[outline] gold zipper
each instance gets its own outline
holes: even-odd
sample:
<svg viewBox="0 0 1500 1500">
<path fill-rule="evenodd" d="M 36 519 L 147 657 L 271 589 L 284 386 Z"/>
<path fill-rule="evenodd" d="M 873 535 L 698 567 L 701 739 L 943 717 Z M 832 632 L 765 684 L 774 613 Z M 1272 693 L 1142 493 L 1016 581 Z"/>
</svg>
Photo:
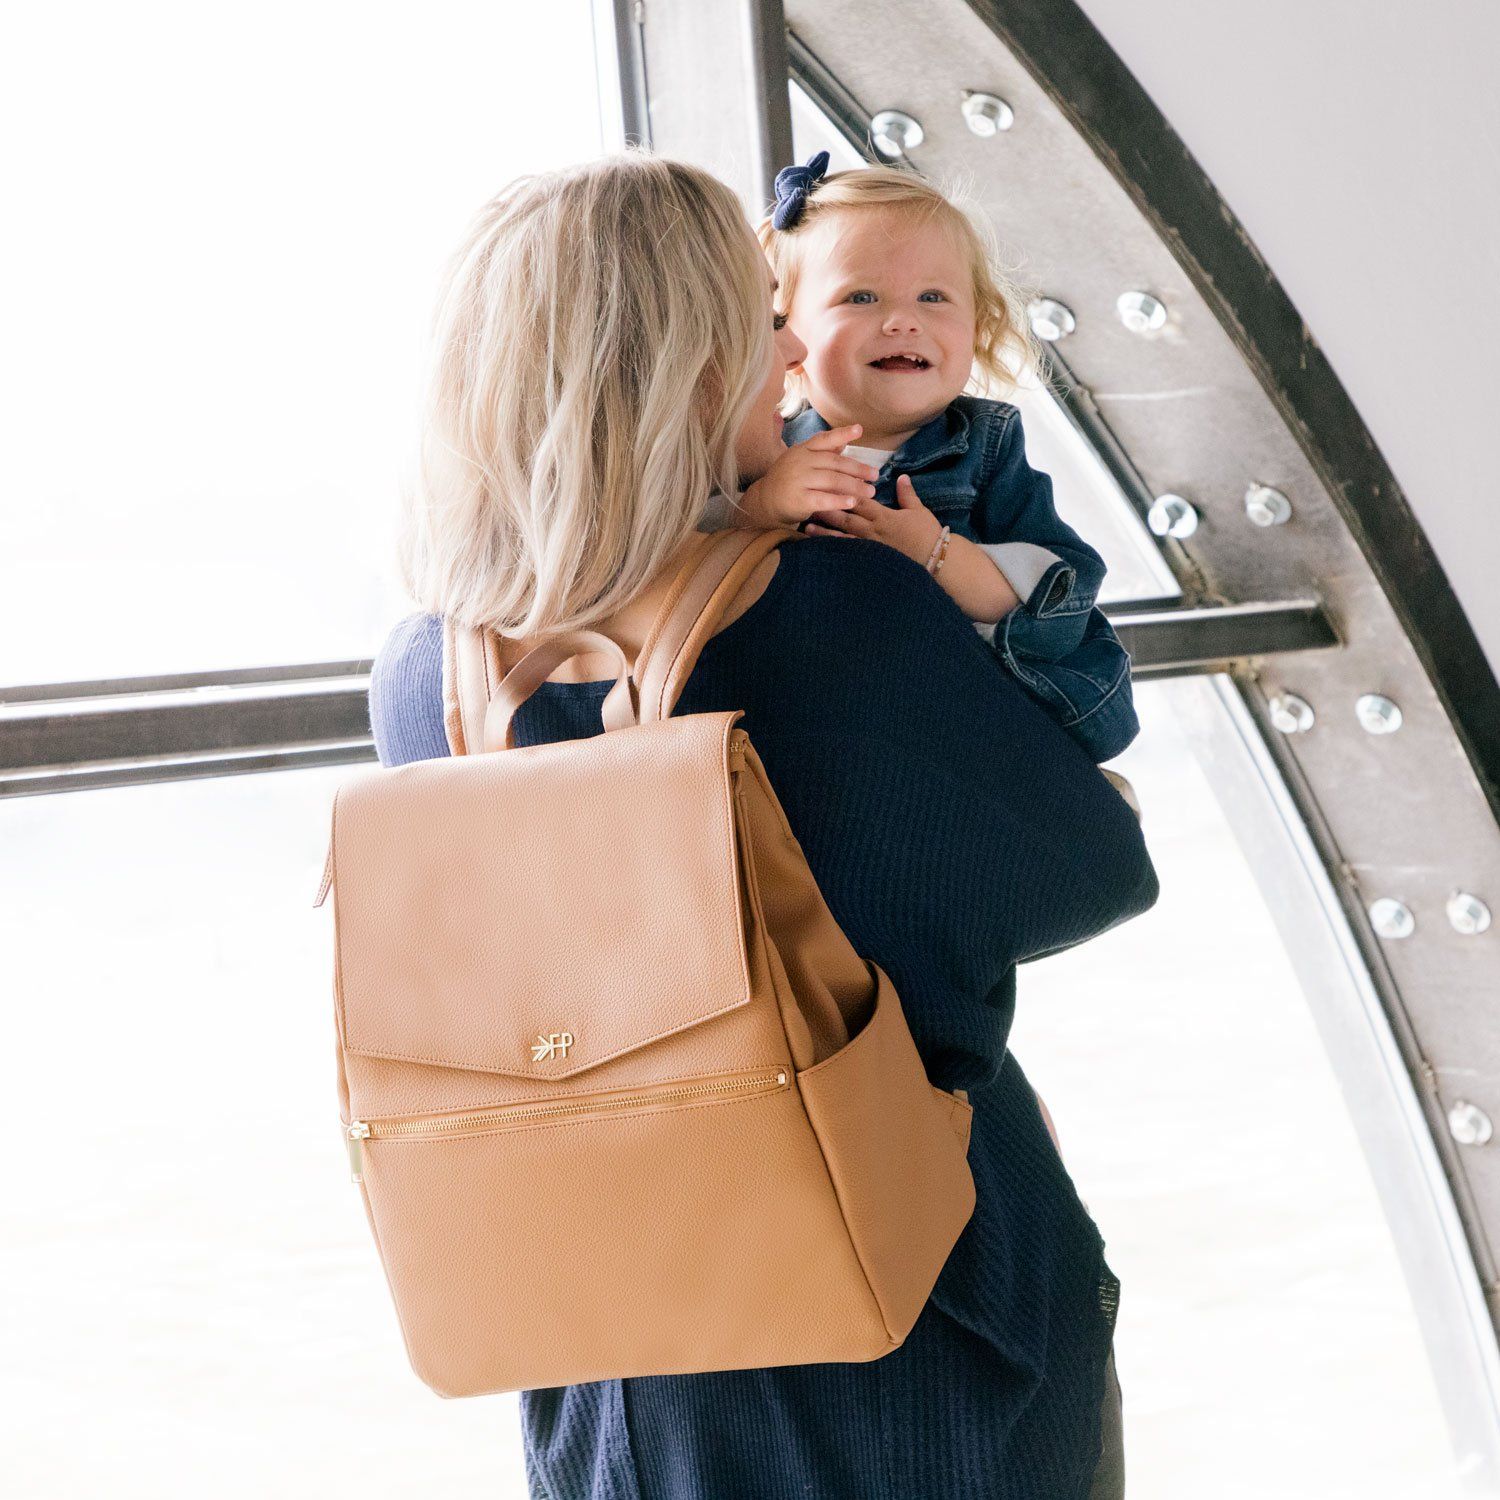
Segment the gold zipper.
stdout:
<svg viewBox="0 0 1500 1500">
<path fill-rule="evenodd" d="M 734 1079 L 679 1088 L 638 1092 L 614 1097 L 561 1101 L 548 1104 L 501 1106 L 454 1115 L 422 1115 L 371 1121 L 353 1120 L 345 1128 L 352 1182 L 362 1182 L 363 1142 L 368 1139 L 400 1137 L 424 1139 L 483 1133 L 502 1129 L 509 1123 L 584 1113 L 600 1114 L 632 1107 L 753 1089 L 772 1091 L 787 1085 L 788 1074 L 784 1068 Z"/>
</svg>

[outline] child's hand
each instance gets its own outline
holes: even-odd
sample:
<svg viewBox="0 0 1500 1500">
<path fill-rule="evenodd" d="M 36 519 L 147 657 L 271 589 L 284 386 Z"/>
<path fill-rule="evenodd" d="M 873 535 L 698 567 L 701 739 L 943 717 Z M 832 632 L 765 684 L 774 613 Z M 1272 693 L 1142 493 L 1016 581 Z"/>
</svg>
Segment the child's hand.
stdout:
<svg viewBox="0 0 1500 1500">
<path fill-rule="evenodd" d="M 848 511 L 827 511 L 818 514 L 819 524 L 808 523 L 807 533 L 837 534 L 869 537 L 892 546 L 924 566 L 942 529 L 936 517 L 919 499 L 909 475 L 901 474 L 896 483 L 897 508 L 892 509 L 869 499 L 860 499 Z"/>
<path fill-rule="evenodd" d="M 754 526 L 798 526 L 810 516 L 821 512 L 839 515 L 844 508 L 873 496 L 878 470 L 853 458 L 843 456 L 840 450 L 859 436 L 862 430 L 859 423 L 827 430 L 787 449 L 740 497 L 740 508 Z"/>
<path fill-rule="evenodd" d="M 811 522 L 804 528 L 808 533 L 868 537 L 894 547 L 925 567 L 943 527 L 941 522 L 919 499 L 909 475 L 901 474 L 896 483 L 897 508 L 888 508 L 872 500 L 859 500 L 850 510 L 818 512 L 818 525 Z M 935 579 L 971 620 L 987 623 L 998 621 L 1021 601 L 1006 577 L 986 551 L 966 537 L 950 531 L 950 549 Z"/>
</svg>

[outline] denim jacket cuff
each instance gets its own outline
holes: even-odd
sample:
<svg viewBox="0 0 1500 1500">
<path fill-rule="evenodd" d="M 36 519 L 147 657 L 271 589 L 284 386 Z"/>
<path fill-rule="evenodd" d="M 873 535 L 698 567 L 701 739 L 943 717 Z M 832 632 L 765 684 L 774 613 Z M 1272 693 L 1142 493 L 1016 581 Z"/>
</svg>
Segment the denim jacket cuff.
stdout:
<svg viewBox="0 0 1500 1500">
<path fill-rule="evenodd" d="M 975 544 L 990 557 L 1017 595 L 1027 613 L 1036 618 L 1045 618 L 1067 607 L 1076 588 L 1077 576 L 1074 567 L 1046 547 L 1023 541 Z"/>
</svg>

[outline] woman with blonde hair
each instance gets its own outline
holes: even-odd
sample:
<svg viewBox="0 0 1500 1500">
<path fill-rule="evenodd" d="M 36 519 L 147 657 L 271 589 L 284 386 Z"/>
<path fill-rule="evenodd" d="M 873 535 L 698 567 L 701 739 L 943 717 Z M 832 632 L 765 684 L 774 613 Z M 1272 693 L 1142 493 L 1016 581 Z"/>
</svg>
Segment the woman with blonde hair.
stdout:
<svg viewBox="0 0 1500 1500">
<path fill-rule="evenodd" d="M 961 1495 L 971 1500 L 1072 1500 L 1121 1493 L 1117 1390 L 1109 1380 L 1117 1280 L 1008 1044 L 1018 962 L 1082 941 L 1149 907 L 1157 884 L 1134 817 L 1084 753 L 1000 671 L 992 652 L 919 562 L 866 539 L 801 536 L 772 549 L 704 646 L 674 711 L 687 714 L 738 708 L 826 902 L 858 951 L 890 974 L 932 1083 L 970 1092 L 976 1208 L 906 1342 L 879 1360 L 621 1379 L 520 1393 L 528 1482 L 538 1500 L 890 1500 Z M 675 573 L 780 454 L 784 373 L 806 353 L 772 310 L 773 277 L 731 191 L 701 169 L 637 150 L 513 183 L 482 209 L 450 266 L 439 310 L 419 481 L 408 497 L 401 543 L 403 577 L 420 611 L 397 623 L 374 662 L 369 703 L 378 754 L 386 766 L 447 754 L 442 701 L 443 616 L 496 630 L 507 669 L 546 636 L 584 626 L 613 638 L 633 660 Z M 594 735 L 616 669 L 601 656 L 567 660 L 514 714 L 516 746 Z M 839 454 L 852 432 L 839 427 L 812 439 L 825 480 L 807 512 L 871 495 L 862 464 Z"/>
</svg>

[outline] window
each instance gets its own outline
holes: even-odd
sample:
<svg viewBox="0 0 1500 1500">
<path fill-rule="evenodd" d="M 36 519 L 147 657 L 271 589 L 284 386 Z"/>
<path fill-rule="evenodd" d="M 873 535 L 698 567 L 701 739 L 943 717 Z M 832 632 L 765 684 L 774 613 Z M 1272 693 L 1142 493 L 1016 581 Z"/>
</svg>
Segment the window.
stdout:
<svg viewBox="0 0 1500 1500">
<path fill-rule="evenodd" d="M 601 148 L 589 0 L 538 7 L 449 3 L 423 9 L 278 3 L 243 12 L 156 0 L 137 6 L 34 7 L 11 22 L 5 110 L 16 152 L 8 177 L 4 284 L 9 297 L 0 369 L 7 428 L 0 511 L 0 680 L 8 685 L 370 657 L 404 604 L 391 555 L 396 496 L 415 442 L 421 359 L 441 265 L 479 205 L 514 176 L 596 154 Z"/>
<path fill-rule="evenodd" d="M 1135 686 L 1142 735 L 1112 766 L 1134 783 L 1163 891 L 1153 911 L 1079 948 L 1021 970 L 1012 1048 L 1056 1122 L 1065 1163 L 1106 1240 L 1106 1255 L 1123 1284 L 1116 1341 L 1132 1492 L 1173 1500 L 1210 1496 L 1314 1498 L 1347 1492 L 1378 1500 L 1452 1495 L 1453 1457 L 1426 1353 L 1387 1221 L 1314 1019 L 1342 1001 L 1304 990 L 1262 892 L 1313 906 L 1312 878 L 1301 871 L 1294 839 L 1274 827 L 1274 775 L 1252 761 L 1228 680 L 1203 677 Z M 1047 391 L 1032 388 L 1007 396 L 1023 411 L 1029 462 L 1052 475 L 1058 512 L 1101 552 L 1108 566 L 1103 602 L 1177 595 L 1177 584 L 1107 471 Z M 797 160 L 827 148 L 832 170 L 864 163 L 795 81 L 790 91 Z M 1262 825 L 1252 863 L 1220 805 L 1220 796 Z M 1380 1093 L 1380 1083 L 1362 1076 L 1359 1093 Z"/>
<path fill-rule="evenodd" d="M 9 418 L 0 513 L 0 683 L 11 685 L 371 657 L 394 620 L 409 610 L 390 557 L 397 489 L 416 437 L 422 348 L 442 263 L 478 206 L 515 175 L 595 155 L 601 148 L 589 0 L 543 6 L 264 6 L 241 12 L 153 0 L 145 5 L 36 8 L 11 20 L 4 109 L 17 152 L 8 179 L 0 388 Z M 3 1256 L 13 1287 L 0 1322 L 13 1373 L 5 1386 L 4 1490 L 15 1495 L 197 1497 L 364 1495 L 525 1496 L 517 1397 L 442 1403 L 411 1373 L 337 1121 L 329 909 L 312 909 L 340 767 L 0 801 L 0 937 L 6 956 L 7 1106 L 29 1126 L 9 1161 Z"/>
</svg>

